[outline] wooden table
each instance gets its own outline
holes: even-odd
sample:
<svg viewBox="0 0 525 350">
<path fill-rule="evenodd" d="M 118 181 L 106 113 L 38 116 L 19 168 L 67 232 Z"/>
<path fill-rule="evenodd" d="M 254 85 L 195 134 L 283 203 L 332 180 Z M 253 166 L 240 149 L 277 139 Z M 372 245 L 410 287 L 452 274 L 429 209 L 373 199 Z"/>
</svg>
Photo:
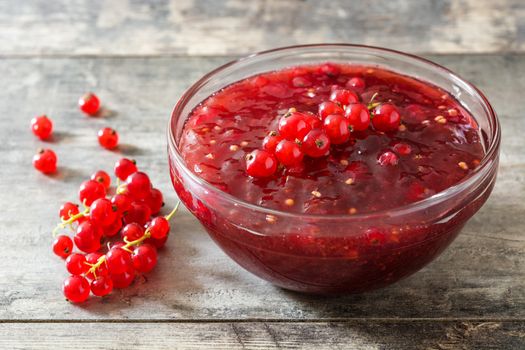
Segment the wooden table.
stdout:
<svg viewBox="0 0 525 350">
<path fill-rule="evenodd" d="M 523 98 L 525 87 L 525 7 L 522 0 L 488 1 L 371 1 L 365 6 L 360 1 L 233 1 L 223 2 L 190 0 L 180 1 L 26 1 L 0 0 L 0 235 L 0 348 L 142 349 L 187 347 L 246 348 L 472 349 L 484 348 L 525 349 L 525 128 Z M 76 200 L 76 188 L 97 168 L 109 170 L 121 155 L 134 157 L 166 194 L 169 207 L 176 202 L 167 170 L 165 128 L 172 107 L 185 88 L 209 70 L 241 54 L 276 46 L 311 42 L 352 42 L 380 45 L 419 53 L 454 70 L 483 89 L 499 114 L 503 130 L 499 179 L 491 197 L 447 251 L 424 270 L 388 288 L 366 294 L 332 298 L 301 295 L 278 289 L 240 269 L 215 246 L 193 217 L 183 209 L 176 217 L 175 231 L 160 258 L 158 269 L 129 288 L 102 299 L 93 298 L 79 306 L 64 301 L 60 289 L 66 273 L 62 262 L 50 252 L 51 233 L 61 201 Z M 32 169 L 31 159 L 37 147 L 51 147 L 59 154 L 59 173 L 46 178 Z M 76 108 L 77 98 L 90 89 L 96 92 L 113 114 L 105 118 L 85 118 Z M 29 132 L 29 118 L 46 112 L 56 124 L 54 141 L 43 144 Z M 97 129 L 108 124 L 120 131 L 122 145 L 117 152 L 101 151 L 95 137 Z"/>
</svg>

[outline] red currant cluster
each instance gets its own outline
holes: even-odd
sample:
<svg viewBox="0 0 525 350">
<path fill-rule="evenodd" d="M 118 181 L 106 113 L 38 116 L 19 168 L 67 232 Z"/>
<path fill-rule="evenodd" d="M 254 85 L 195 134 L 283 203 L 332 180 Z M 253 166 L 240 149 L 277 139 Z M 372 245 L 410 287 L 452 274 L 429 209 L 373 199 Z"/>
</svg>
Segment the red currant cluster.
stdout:
<svg viewBox="0 0 525 350">
<path fill-rule="evenodd" d="M 41 149 L 33 158 L 33 165 L 35 169 L 45 174 L 51 174 L 55 172 L 57 168 L 57 157 L 54 151 L 50 149 Z M 53 129 L 53 123 L 45 114 L 31 119 L 31 129 L 34 135 L 43 140 L 47 140 L 51 137 Z M 100 102 L 97 96 L 92 93 L 88 93 L 79 99 L 78 103 L 80 110 L 89 116 L 97 116 L 100 110 Z M 108 127 L 98 130 L 98 140 L 100 145 L 107 149 L 114 149 L 118 144 L 118 135 L 116 131 Z"/>
<path fill-rule="evenodd" d="M 401 118 L 398 109 L 392 103 L 374 103 L 375 94 L 367 105 L 361 102 L 360 97 L 354 90 L 336 88 L 332 91 L 329 100 L 319 104 L 317 114 L 306 112 L 299 112 L 293 107 L 279 119 L 278 131 L 271 131 L 264 139 L 262 145 L 264 149 L 254 150 L 246 156 L 246 168 L 249 175 L 255 177 L 267 177 L 272 175 L 276 172 L 279 163 L 288 168 L 299 166 L 305 156 L 314 158 L 323 157 L 329 154 L 331 145 L 339 145 L 348 142 L 352 137 L 352 133 L 365 131 L 372 125 L 375 130 L 381 132 L 388 132 L 398 130 Z M 350 87 L 360 90 L 366 85 L 363 79 L 356 77 L 349 81 Z"/>
<path fill-rule="evenodd" d="M 81 302 L 86 300 L 91 292 L 97 296 L 107 295 L 115 288 L 126 288 L 134 281 L 136 273 L 146 273 L 152 270 L 157 262 L 157 249 L 163 247 L 167 240 L 170 229 L 169 221 L 176 211 L 177 207 L 167 216 L 152 217 L 160 212 L 163 202 L 163 195 L 158 189 L 153 188 L 148 175 L 138 170 L 134 161 L 124 158 L 116 163 L 114 171 L 118 179 L 126 182 L 117 187 L 116 193 L 110 197 L 106 197 L 110 188 L 111 177 L 104 171 L 96 171 L 90 179 L 82 183 L 79 190 L 79 200 L 86 207 L 82 212 L 76 204 L 69 202 L 63 204 L 58 213 L 62 221 L 56 230 L 70 227 L 75 233 L 72 240 L 68 235 L 58 235 L 53 244 L 53 250 L 55 254 L 65 259 L 66 270 L 71 274 L 64 282 L 63 289 L 65 297 L 72 302 Z M 103 240 L 108 241 L 107 250 L 103 253 Z M 72 253 L 75 246 L 80 252 Z"/>
</svg>

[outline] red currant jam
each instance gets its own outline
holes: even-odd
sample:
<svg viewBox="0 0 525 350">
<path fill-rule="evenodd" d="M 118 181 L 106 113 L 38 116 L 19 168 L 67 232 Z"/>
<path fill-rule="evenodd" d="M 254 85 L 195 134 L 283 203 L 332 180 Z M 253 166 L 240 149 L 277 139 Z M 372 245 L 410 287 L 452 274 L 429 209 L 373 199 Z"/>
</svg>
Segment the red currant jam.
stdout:
<svg viewBox="0 0 525 350">
<path fill-rule="evenodd" d="M 310 220 L 302 220 L 299 225 L 285 224 L 286 219 L 275 215 L 250 219 L 251 229 L 243 229 L 247 213 L 231 208 L 227 215 L 214 207 L 214 197 L 193 198 L 177 171 L 171 173 L 175 187 L 180 197 L 225 251 L 244 267 L 260 276 L 286 288 L 310 292 L 357 292 L 386 285 L 415 271 L 438 255 L 455 237 L 464 223 L 479 207 L 482 201 L 469 206 L 448 222 L 434 225 L 425 223 L 425 214 L 413 213 L 407 222 L 368 221 L 346 225 L 340 217 L 388 211 L 422 200 L 455 185 L 476 168 L 485 154 L 476 120 L 449 93 L 431 84 L 381 68 L 327 63 L 319 66 L 302 66 L 258 75 L 232 84 L 210 96 L 194 109 L 186 122 L 178 147 L 187 167 L 199 177 L 221 190 L 245 202 L 282 212 L 312 215 Z M 317 222 L 317 217 L 335 215 L 333 225 Z M 260 232 L 254 236 L 254 227 Z"/>
</svg>

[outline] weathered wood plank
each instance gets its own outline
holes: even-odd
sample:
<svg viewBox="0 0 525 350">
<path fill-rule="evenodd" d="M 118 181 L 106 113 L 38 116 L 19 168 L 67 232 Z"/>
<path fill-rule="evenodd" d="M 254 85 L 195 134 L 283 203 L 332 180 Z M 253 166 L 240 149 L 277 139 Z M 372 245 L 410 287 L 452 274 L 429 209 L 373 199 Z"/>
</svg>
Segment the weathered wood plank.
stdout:
<svg viewBox="0 0 525 350">
<path fill-rule="evenodd" d="M 471 0 L 421 1 L 385 0 L 364 2 L 357 0 L 337 0 L 321 3 L 315 0 L 247 1 L 240 0 L 218 1 L 195 0 L 137 1 L 124 0 L 112 1 L 65 0 L 53 1 L 32 0 L 28 1 L 1 0 L 0 5 L 0 54 L 5 55 L 158 55 L 169 54 L 214 55 L 247 53 L 286 45 L 325 42 L 350 42 L 388 47 L 415 52 L 456 53 L 525 51 L 525 3 L 520 0 Z"/>
<path fill-rule="evenodd" d="M 98 168 L 109 170 L 122 153 L 136 158 L 141 166 L 152 174 L 153 181 L 167 194 L 167 203 L 171 205 L 176 201 L 168 177 L 164 135 L 167 120 L 173 105 L 183 89 L 205 72 L 223 62 L 226 58 L 85 59 L 0 59 L 0 76 L 3 80 L 0 100 L 0 152 L 3 161 L 0 170 L 0 227 L 2 264 L 0 268 L 0 319 L 53 319 L 57 320 L 76 319 L 302 319 L 353 318 L 434 318 L 523 319 L 525 314 L 525 247 L 523 214 L 525 207 L 525 158 L 523 138 L 525 131 L 520 101 L 525 87 L 525 61 L 522 55 L 500 56 L 431 56 L 470 79 L 485 91 L 499 112 L 503 127 L 503 140 L 500 176 L 493 194 L 486 205 L 466 227 L 463 233 L 439 259 L 421 272 L 389 288 L 367 294 L 335 298 L 312 297 L 286 292 L 257 279 L 235 265 L 215 246 L 185 209 L 176 217 L 175 232 L 161 256 L 157 270 L 127 290 L 117 292 L 105 299 L 94 299 L 81 306 L 75 306 L 63 301 L 59 287 L 66 274 L 62 263 L 50 251 L 51 231 L 61 202 L 76 199 L 76 186 Z M 87 90 L 96 90 L 108 108 L 116 111 L 115 115 L 105 118 L 86 118 L 77 111 L 76 99 Z M 60 159 L 60 173 L 53 177 L 46 177 L 33 171 L 30 162 L 35 149 L 44 145 L 56 150 Z M 51 143 L 38 142 L 29 132 L 29 118 L 38 113 L 48 113 L 56 123 L 57 139 Z M 95 137 L 98 128 L 110 124 L 120 132 L 123 146 L 120 153 L 100 150 Z"/>
<path fill-rule="evenodd" d="M 0 348 L 5 349 L 107 349 L 177 349 L 200 348 L 227 349 L 359 349 L 365 350 L 386 349 L 502 349 L 509 350 L 525 348 L 525 322 L 462 322 L 454 321 L 438 322 L 416 321 L 405 322 L 401 321 L 384 322 L 380 321 L 352 321 L 331 323 L 319 322 L 296 323 L 280 322 L 199 323 L 36 323 L 0 324 Z"/>
</svg>

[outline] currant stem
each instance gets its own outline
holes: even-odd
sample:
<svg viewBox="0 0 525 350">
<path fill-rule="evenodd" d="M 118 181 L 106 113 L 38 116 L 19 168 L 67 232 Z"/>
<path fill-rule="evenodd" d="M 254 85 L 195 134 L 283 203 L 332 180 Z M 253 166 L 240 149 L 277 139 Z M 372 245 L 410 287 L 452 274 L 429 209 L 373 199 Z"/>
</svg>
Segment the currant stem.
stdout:
<svg viewBox="0 0 525 350">
<path fill-rule="evenodd" d="M 59 229 L 63 229 L 67 227 L 68 225 L 70 226 L 74 222 L 80 218 L 88 215 L 89 213 L 89 208 L 85 208 L 84 211 L 78 213 L 72 216 L 67 220 L 64 220 L 55 227 L 52 232 L 53 237 L 55 237 Z"/>
<path fill-rule="evenodd" d="M 103 255 L 101 256 L 100 256 L 95 264 L 93 264 L 85 263 L 90 266 L 91 266 L 87 273 L 92 273 L 96 280 L 96 270 L 106 261 L 106 257 L 107 256 Z"/>
<path fill-rule="evenodd" d="M 175 206 L 174 208 L 169 214 L 165 216 L 166 220 L 170 221 L 172 217 L 177 211 L 179 207 L 180 203 L 180 200 Z"/>
</svg>

